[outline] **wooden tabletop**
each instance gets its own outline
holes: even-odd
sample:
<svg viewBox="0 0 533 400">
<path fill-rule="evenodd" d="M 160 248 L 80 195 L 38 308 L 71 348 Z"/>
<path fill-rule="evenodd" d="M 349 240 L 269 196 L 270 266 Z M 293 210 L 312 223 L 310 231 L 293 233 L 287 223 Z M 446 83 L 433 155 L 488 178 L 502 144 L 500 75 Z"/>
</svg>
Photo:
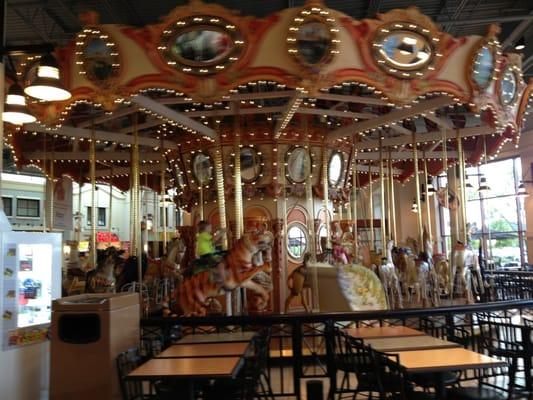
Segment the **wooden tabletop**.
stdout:
<svg viewBox="0 0 533 400">
<path fill-rule="evenodd" d="M 196 378 L 201 379 L 232 378 L 237 374 L 242 358 L 238 357 L 217 357 L 213 358 L 157 358 L 151 359 L 134 370 L 128 375 L 128 379 L 147 380 L 162 378 Z"/>
<path fill-rule="evenodd" d="M 417 336 L 425 336 L 425 333 L 408 327 L 402 326 L 388 326 L 384 327 L 372 327 L 350 328 L 344 330 L 349 335 L 356 338 L 368 339 L 373 338 L 389 338 L 394 337 Z"/>
<path fill-rule="evenodd" d="M 451 348 L 449 349 L 438 349 L 411 351 L 398 352 L 400 364 L 409 372 L 434 372 L 454 370 L 460 370 L 475 369 L 502 366 L 507 365 L 504 361 L 486 356 L 463 348 Z"/>
<path fill-rule="evenodd" d="M 225 343 L 201 343 L 186 345 L 175 345 L 171 346 L 159 354 L 156 358 L 196 357 L 219 357 L 236 356 L 238 357 L 243 356 L 249 346 L 249 342 L 229 342 Z"/>
<path fill-rule="evenodd" d="M 407 336 L 403 337 L 382 338 L 368 339 L 364 339 L 364 343 L 379 351 L 386 352 L 411 351 L 444 348 L 453 348 L 460 347 L 460 344 L 439 339 L 429 336 Z"/>
<path fill-rule="evenodd" d="M 194 334 L 185 336 L 177 342 L 178 345 L 185 344 L 208 343 L 236 342 L 248 342 L 257 334 L 254 332 L 235 332 L 233 333 L 222 333 L 200 334 Z"/>
</svg>

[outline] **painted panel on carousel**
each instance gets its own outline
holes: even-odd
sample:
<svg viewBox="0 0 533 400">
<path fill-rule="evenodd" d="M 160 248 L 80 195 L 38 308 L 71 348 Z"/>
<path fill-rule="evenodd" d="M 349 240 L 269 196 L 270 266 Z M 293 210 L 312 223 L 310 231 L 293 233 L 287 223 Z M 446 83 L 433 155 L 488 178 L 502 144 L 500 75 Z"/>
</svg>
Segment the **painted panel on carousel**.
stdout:
<svg viewBox="0 0 533 400">
<path fill-rule="evenodd" d="M 472 66 L 472 79 L 478 89 L 485 89 L 493 82 L 496 62 L 497 46 L 497 42 L 493 39 L 486 41 L 484 40 L 476 52 Z"/>
<path fill-rule="evenodd" d="M 264 174 L 262 174 L 264 163 L 262 157 L 262 152 L 257 150 L 253 147 L 249 146 L 245 146 L 240 149 L 241 174 L 241 178 L 243 182 L 248 183 L 252 183 L 258 180 Z"/>
<path fill-rule="evenodd" d="M 311 158 L 307 149 L 300 147 L 296 147 L 289 150 L 286 155 L 287 170 L 286 171 L 287 178 L 293 183 L 304 183 L 306 179 L 311 172 L 311 168 L 312 164 Z"/>
<path fill-rule="evenodd" d="M 193 16 L 176 21 L 173 25 L 164 30 L 162 43 L 158 48 L 169 65 L 173 66 L 182 72 L 203 75 L 211 74 L 222 71 L 238 60 L 242 52 L 244 42 L 235 25 L 222 18 L 204 15 L 206 16 Z"/>
</svg>

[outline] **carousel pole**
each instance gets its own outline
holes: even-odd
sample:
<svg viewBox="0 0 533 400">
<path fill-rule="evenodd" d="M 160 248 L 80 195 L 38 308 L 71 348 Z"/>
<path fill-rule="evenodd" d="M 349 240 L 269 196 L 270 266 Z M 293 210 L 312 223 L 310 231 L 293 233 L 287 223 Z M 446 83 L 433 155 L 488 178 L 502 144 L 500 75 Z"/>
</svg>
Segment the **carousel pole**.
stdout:
<svg viewBox="0 0 533 400">
<path fill-rule="evenodd" d="M 108 221 L 109 225 L 108 246 L 109 247 L 111 246 L 112 226 L 112 198 L 113 184 L 112 186 L 113 180 L 113 165 L 111 165 L 110 170 L 109 191 L 109 216 Z"/>
<path fill-rule="evenodd" d="M 308 214 L 307 226 L 310 238 L 310 247 L 311 261 L 316 263 L 316 252 L 317 254 L 316 245 L 314 223 L 314 201 L 312 189 L 312 165 L 304 165 L 304 170 L 309 172 L 306 175 L 305 183 L 306 197 L 306 203 Z M 303 115 L 302 118 L 304 133 L 307 139 L 306 142 L 306 150 L 309 154 L 310 151 L 307 116 Z M 318 292 L 313 293 L 313 298 L 317 300 Z M 304 159 L 307 161 L 310 161 L 310 155 Z"/>
<path fill-rule="evenodd" d="M 234 141 L 235 165 L 234 183 L 235 191 L 234 189 L 235 197 L 235 214 L 236 226 L 235 239 L 237 240 L 241 238 L 244 232 L 243 206 L 242 191 L 241 163 L 240 150 L 240 118 L 237 114 L 234 118 L 234 131 L 235 137 Z M 239 310 L 244 311 L 246 307 L 245 300 L 246 302 L 246 294 L 244 289 L 241 291 L 237 291 L 237 296 L 235 296 L 236 307 L 236 311 Z"/>
<path fill-rule="evenodd" d="M 329 199 L 329 193 L 328 170 L 328 157 L 326 144 L 324 142 L 323 146 L 322 159 L 322 174 L 323 196 L 324 196 L 323 203 L 323 207 L 325 214 L 325 223 L 326 227 L 327 243 L 326 248 L 331 249 L 331 241 L 330 230 L 331 232 L 329 213 L 328 207 Z"/>
<path fill-rule="evenodd" d="M 91 221 L 90 252 L 92 260 L 93 266 L 95 269 L 97 265 L 96 233 L 96 225 L 97 221 L 96 214 L 96 200 L 95 196 L 96 192 L 96 162 L 94 122 L 94 117 L 91 126 L 91 135 L 89 155 L 90 163 L 90 170 L 91 192 Z"/>
<path fill-rule="evenodd" d="M 81 170 L 81 166 L 80 168 L 80 172 L 78 184 L 78 222 L 75 239 L 78 243 L 78 247 L 81 240 L 81 233 L 83 221 L 82 220 L 82 215 L 81 211 L 82 203 L 81 199 L 82 193 L 83 180 Z"/>
<path fill-rule="evenodd" d="M 132 223 L 131 253 L 137 257 L 137 269 L 140 299 L 140 304 L 143 305 L 142 286 L 142 282 L 143 278 L 142 273 L 142 250 L 140 244 L 140 237 L 139 204 L 140 178 L 138 132 L 138 115 L 136 112 L 133 116 L 133 137 L 134 139 L 131 151 L 132 151 L 131 158 L 132 163 L 131 168 L 132 179 L 131 196 L 132 201 L 131 202 L 133 220 Z"/>
<path fill-rule="evenodd" d="M 385 181 L 384 185 L 386 190 L 386 199 L 385 199 L 387 207 L 387 217 L 386 221 L 387 235 L 387 240 L 391 240 L 393 235 L 392 232 L 392 205 L 390 181 L 390 167 L 389 169 L 390 164 L 391 152 L 389 148 L 387 160 L 386 158 L 384 168 L 386 168 L 386 171 L 384 179 Z"/>
<path fill-rule="evenodd" d="M 357 214 L 357 191 L 358 181 L 357 176 L 358 178 L 357 171 L 357 151 L 354 145 L 353 151 L 353 155 L 352 160 L 353 164 L 352 169 L 352 209 L 353 207 L 352 215 L 352 219 L 354 246 L 354 260 L 357 260 L 358 254 L 358 237 Z"/>
<path fill-rule="evenodd" d="M 47 182 L 49 178 L 48 175 L 46 171 L 47 165 L 47 137 L 46 133 L 43 133 L 43 171 L 45 175 Z M 47 204 L 45 201 L 45 205 L 43 208 L 43 231 L 45 234 L 47 230 L 48 220 L 47 222 L 48 216 Z M 48 201 L 49 196 L 47 194 L 46 198 L 47 197 L 46 201 Z"/>
<path fill-rule="evenodd" d="M 382 140 L 380 136 L 379 145 L 379 163 L 380 185 L 380 206 L 381 210 L 380 215 L 380 231 L 381 235 L 382 255 L 385 255 L 387 237 L 385 217 L 385 181 L 383 159 L 383 151 Z"/>
<path fill-rule="evenodd" d="M 394 178 L 393 169 L 393 165 L 391 153 L 389 151 L 389 162 L 388 166 L 389 172 L 389 185 L 390 203 L 391 213 L 391 239 L 397 242 L 398 238 L 397 237 L 397 227 L 396 218 L 395 199 Z"/>
<path fill-rule="evenodd" d="M 54 228 L 54 203 L 55 179 L 55 175 L 54 150 L 55 140 L 52 136 L 52 146 L 50 162 L 50 168 L 49 187 L 48 206 L 49 204 L 48 210 L 49 218 L 49 231 L 52 232 Z"/>
<path fill-rule="evenodd" d="M 368 169 L 369 181 L 368 189 L 369 195 L 369 208 L 370 230 L 370 250 L 376 250 L 375 244 L 374 223 L 374 214 L 373 195 L 372 172 L 371 168 L 371 164 L 369 163 Z"/>
<path fill-rule="evenodd" d="M 165 181 L 165 174 L 166 170 L 165 165 L 165 160 L 164 156 L 161 161 L 160 182 L 160 195 L 162 199 L 162 205 L 163 211 L 162 215 L 163 233 L 163 243 L 162 250 L 164 256 L 167 252 L 167 215 L 166 204 Z M 164 155 L 164 149 L 162 147 L 162 151 Z M 203 210 L 203 202 L 201 208 Z"/>
<path fill-rule="evenodd" d="M 428 228 L 428 230 L 429 242 L 432 243 L 432 235 L 431 214 L 431 210 L 429 198 L 428 181 L 429 178 L 427 166 L 427 161 L 425 157 L 425 151 L 424 154 L 424 174 L 425 188 L 426 216 L 426 220 Z M 423 249 L 423 245 L 422 243 L 422 247 Z"/>
<path fill-rule="evenodd" d="M 444 128 L 442 131 L 442 135 L 443 169 L 443 173 L 446 178 L 447 179 L 448 160 L 447 159 L 447 142 L 446 131 Z M 448 179 L 445 188 L 445 203 L 448 207 L 449 210 L 449 184 Z M 442 243 L 442 250 L 444 254 L 447 254 L 448 249 L 447 248 L 447 244 L 445 239 Z M 451 215 L 451 210 L 450 213 Z"/>
<path fill-rule="evenodd" d="M 461 210 L 460 225 L 459 225 L 461 241 L 466 245 L 467 244 L 466 215 L 466 198 L 465 183 L 464 152 L 462 140 L 460 135 L 460 131 L 461 130 L 457 129 L 457 148 L 459 159 L 459 184 L 461 204 Z"/>
<path fill-rule="evenodd" d="M 423 234 L 421 205 L 420 194 L 419 170 L 418 163 L 418 152 L 416 140 L 415 133 L 413 133 L 412 138 L 413 154 L 415 186 L 416 190 L 416 202 L 418 211 L 417 214 L 418 239 L 419 246 L 423 246 Z"/>
<path fill-rule="evenodd" d="M 217 195 L 217 201 L 219 214 L 220 224 L 220 229 L 224 231 L 222 242 L 222 249 L 227 251 L 228 245 L 227 226 L 226 213 L 226 209 L 224 189 L 223 159 L 221 138 L 220 132 L 217 132 L 216 149 L 214 155 L 214 161 Z"/>
</svg>

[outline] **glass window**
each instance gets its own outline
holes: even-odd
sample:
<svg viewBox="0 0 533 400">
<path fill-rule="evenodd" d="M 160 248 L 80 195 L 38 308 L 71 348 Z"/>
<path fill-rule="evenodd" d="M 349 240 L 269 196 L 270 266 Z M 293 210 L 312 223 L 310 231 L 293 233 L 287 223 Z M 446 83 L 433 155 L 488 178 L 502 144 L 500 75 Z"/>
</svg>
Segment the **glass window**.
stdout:
<svg viewBox="0 0 533 400">
<path fill-rule="evenodd" d="M 17 216 L 22 217 L 40 217 L 40 201 L 32 199 L 22 199 L 18 198 L 17 201 Z"/>
<path fill-rule="evenodd" d="M 341 180 L 343 167 L 343 157 L 341 153 L 336 152 L 332 154 L 329 163 L 328 174 L 328 178 L 329 184 L 334 186 L 339 184 Z"/>
<path fill-rule="evenodd" d="M 162 208 L 164 207 L 160 207 L 159 212 L 159 226 L 162 227 L 163 227 L 163 212 L 165 212 L 165 219 L 167 227 L 169 227 L 171 224 L 169 218 L 169 209 L 168 207 Z"/>
<path fill-rule="evenodd" d="M 106 208 L 102 207 L 98 207 L 97 222 L 97 226 L 101 227 L 105 227 L 106 225 Z M 92 207 L 87 207 L 87 225 L 91 226 L 92 220 Z"/>
<path fill-rule="evenodd" d="M 289 227 L 288 234 L 288 251 L 290 256 L 297 259 L 301 258 L 307 249 L 307 236 L 305 231 L 303 225 L 298 224 L 294 224 Z"/>
<path fill-rule="evenodd" d="M 6 216 L 12 216 L 13 209 L 12 208 L 12 203 L 13 199 L 10 197 L 2 197 L 3 202 L 3 206 L 4 212 Z"/>
</svg>

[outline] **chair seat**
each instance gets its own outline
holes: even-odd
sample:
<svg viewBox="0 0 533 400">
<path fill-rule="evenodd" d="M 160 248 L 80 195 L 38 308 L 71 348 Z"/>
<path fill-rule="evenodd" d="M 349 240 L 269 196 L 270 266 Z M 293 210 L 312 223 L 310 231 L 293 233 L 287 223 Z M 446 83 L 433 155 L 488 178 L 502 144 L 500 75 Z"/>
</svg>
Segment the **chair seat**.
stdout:
<svg viewBox="0 0 533 400">
<path fill-rule="evenodd" d="M 490 388 L 480 387 L 460 387 L 458 388 L 452 388 L 447 391 L 447 399 L 450 400 L 503 400 L 508 398 L 499 392 L 495 390 Z"/>
<path fill-rule="evenodd" d="M 436 375 L 433 373 L 421 373 L 417 374 L 410 374 L 406 377 L 417 385 L 421 387 L 426 388 L 435 387 L 437 382 L 436 381 Z M 457 383 L 459 379 L 459 374 L 454 372 L 444 372 L 441 376 L 443 380 L 445 386 L 449 386 Z"/>
</svg>

